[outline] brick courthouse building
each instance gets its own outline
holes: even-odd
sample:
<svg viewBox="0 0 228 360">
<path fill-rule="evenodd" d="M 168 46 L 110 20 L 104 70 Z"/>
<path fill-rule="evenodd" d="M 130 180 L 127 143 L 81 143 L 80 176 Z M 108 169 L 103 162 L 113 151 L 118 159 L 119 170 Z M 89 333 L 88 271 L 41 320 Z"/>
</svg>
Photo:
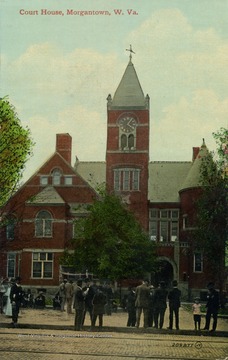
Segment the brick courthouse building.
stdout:
<svg viewBox="0 0 228 360">
<path fill-rule="evenodd" d="M 96 185 L 105 182 L 109 191 L 114 191 L 121 196 L 133 211 L 142 225 L 148 232 L 151 241 L 157 241 L 158 271 L 150 276 L 153 282 L 164 279 L 169 283 L 174 279 L 178 280 L 184 296 L 196 293 L 203 289 L 210 278 L 201 252 L 194 248 L 191 231 L 194 227 L 195 209 L 194 204 L 199 194 L 199 168 L 201 160 L 208 150 L 204 144 L 200 147 L 193 148 L 193 157 L 187 162 L 164 161 L 149 162 L 149 136 L 150 120 L 149 95 L 145 97 L 130 56 L 130 60 L 114 96 L 109 95 L 107 99 L 107 137 L 106 162 L 80 162 L 77 158 L 75 165 L 71 163 L 71 147 L 72 139 L 69 134 L 56 134 L 56 151 L 25 184 L 21 187 L 8 203 L 4 211 L 10 221 L 7 226 L 1 228 L 0 247 L 0 276 L 7 277 L 22 276 L 22 286 L 51 288 L 59 285 L 60 273 L 59 258 L 73 237 L 73 220 L 83 215 L 87 205 L 92 203 L 97 196 Z"/>
</svg>

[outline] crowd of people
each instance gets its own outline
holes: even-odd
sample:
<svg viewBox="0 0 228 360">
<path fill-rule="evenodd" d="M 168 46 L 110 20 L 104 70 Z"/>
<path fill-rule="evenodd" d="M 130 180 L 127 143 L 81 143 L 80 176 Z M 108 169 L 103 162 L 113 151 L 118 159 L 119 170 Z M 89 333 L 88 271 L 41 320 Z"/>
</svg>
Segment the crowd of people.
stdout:
<svg viewBox="0 0 228 360">
<path fill-rule="evenodd" d="M 161 281 L 156 289 L 153 285 L 150 285 L 148 280 L 144 280 L 141 285 L 140 285 L 135 288 L 129 288 L 128 294 L 126 298 L 126 307 L 128 314 L 127 326 L 138 327 L 140 326 L 140 321 L 143 313 L 143 327 L 148 328 L 152 327 L 162 329 L 164 325 L 164 319 L 167 306 L 169 309 L 169 324 L 167 328 L 168 330 L 172 330 L 175 324 L 176 330 L 179 330 L 179 311 L 181 304 L 181 292 L 178 288 L 178 284 L 176 280 L 173 281 L 171 290 L 167 290 L 165 282 Z M 213 317 L 212 332 L 216 331 L 219 306 L 219 292 L 214 288 L 214 283 L 210 282 L 207 287 L 208 289 L 208 293 L 206 307 L 207 310 L 206 315 L 206 322 L 203 330 L 210 330 L 210 325 L 211 317 Z M 197 297 L 192 305 L 192 309 L 194 325 L 195 330 L 201 330 L 201 308 L 200 299 Z"/>
<path fill-rule="evenodd" d="M 141 323 L 144 328 L 151 328 L 162 329 L 164 326 L 164 319 L 167 306 L 169 309 L 169 324 L 167 329 L 171 330 L 175 327 L 179 331 L 179 309 L 181 305 L 181 292 L 175 279 L 172 284 L 172 289 L 167 290 L 165 281 L 160 281 L 159 286 L 155 288 L 146 278 L 137 288 L 130 287 L 125 298 L 125 307 L 128 314 L 127 323 L 127 327 L 135 327 L 139 328 Z M 74 329 L 78 331 L 82 330 L 86 316 L 88 316 L 91 324 L 91 330 L 95 328 L 97 319 L 99 328 L 103 327 L 103 314 L 110 315 L 117 310 L 117 304 L 114 299 L 114 294 L 111 286 L 108 282 L 102 285 L 99 283 L 88 278 L 83 280 L 79 279 L 75 283 L 68 279 L 64 279 L 60 285 L 57 293 L 53 298 L 53 309 L 58 309 L 72 315 L 74 308 L 75 314 Z M 32 294 L 30 288 L 25 293 L 20 285 L 21 277 L 16 277 L 13 281 L 9 281 L 6 287 L 2 285 L 0 291 L 0 298 L 1 312 L 8 316 L 12 317 L 12 326 L 17 327 L 19 310 L 21 306 L 26 307 L 43 309 L 45 306 L 45 295 L 43 291 L 39 291 L 35 298 Z M 214 283 L 208 283 L 208 288 L 206 320 L 203 330 L 209 330 L 211 318 L 213 318 L 212 329 L 209 331 L 215 331 L 217 326 L 217 319 L 219 307 L 219 293 L 215 288 Z M 195 298 L 192 308 L 193 318 L 195 330 L 201 330 L 201 306 L 199 298 Z"/>
<path fill-rule="evenodd" d="M 64 279 L 62 283 L 60 284 L 58 293 L 57 294 L 59 301 L 61 311 L 64 311 L 66 305 L 66 310 L 68 314 L 71 314 L 73 308 L 75 311 L 75 319 L 74 326 L 75 330 L 81 330 L 84 324 L 85 319 L 87 312 L 91 323 L 91 330 L 95 327 L 97 319 L 98 317 L 99 327 L 100 329 L 103 325 L 103 314 L 111 315 L 113 309 L 116 309 L 113 298 L 114 296 L 111 286 L 108 282 L 103 285 L 92 280 L 88 278 L 84 280 L 84 285 L 82 279 L 78 279 L 75 286 L 72 281 L 67 280 L 69 279 Z"/>
</svg>

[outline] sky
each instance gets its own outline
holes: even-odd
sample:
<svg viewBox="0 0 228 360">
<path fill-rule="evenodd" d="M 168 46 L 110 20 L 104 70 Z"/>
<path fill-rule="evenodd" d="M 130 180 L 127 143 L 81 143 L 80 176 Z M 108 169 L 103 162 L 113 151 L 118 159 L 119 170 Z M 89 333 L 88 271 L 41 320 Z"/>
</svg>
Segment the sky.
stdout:
<svg viewBox="0 0 228 360">
<path fill-rule="evenodd" d="M 76 156 L 82 161 L 105 161 L 107 127 L 107 97 L 109 93 L 113 96 L 129 61 L 129 52 L 125 50 L 131 45 L 134 52 L 132 60 L 144 93 L 150 95 L 150 161 L 192 161 L 192 147 L 201 146 L 203 137 L 210 151 L 215 149 L 215 142 L 212 133 L 217 131 L 222 127 L 228 128 L 228 58 L 227 23 L 228 0 L 16 0 L 0 0 L 0 97 L 8 96 L 10 101 L 15 107 L 22 124 L 30 128 L 35 145 L 32 158 L 27 162 L 23 180 L 27 180 L 55 151 L 56 133 L 70 133 L 73 142 L 72 157 L 72 164 Z M 85 15 L 85 11 L 92 11 L 93 15 Z"/>
</svg>

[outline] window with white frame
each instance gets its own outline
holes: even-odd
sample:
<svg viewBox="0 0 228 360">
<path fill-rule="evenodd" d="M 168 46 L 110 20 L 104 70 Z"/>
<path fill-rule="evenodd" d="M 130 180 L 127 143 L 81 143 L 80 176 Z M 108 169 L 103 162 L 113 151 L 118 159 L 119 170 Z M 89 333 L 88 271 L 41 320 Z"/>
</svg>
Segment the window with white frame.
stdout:
<svg viewBox="0 0 228 360">
<path fill-rule="evenodd" d="M 37 215 L 35 221 L 35 236 L 38 237 L 52 237 L 52 225 L 53 219 L 51 215 L 48 211 L 42 210 Z"/>
<path fill-rule="evenodd" d="M 32 277 L 35 278 L 45 279 L 49 278 L 53 278 L 53 254 L 49 252 L 36 252 L 32 254 Z"/>
<path fill-rule="evenodd" d="M 9 278 L 13 278 L 15 277 L 16 263 L 16 253 L 8 253 L 7 256 L 7 277 Z"/>
<path fill-rule="evenodd" d="M 68 175 L 67 175 L 65 176 L 64 177 L 64 184 L 67 185 L 72 185 L 72 176 Z"/>
<path fill-rule="evenodd" d="M 114 170 L 114 190 L 117 191 L 139 191 L 140 187 L 140 169 L 128 168 L 120 168 Z"/>
<path fill-rule="evenodd" d="M 52 172 L 52 184 L 55 185 L 60 185 L 61 183 L 61 178 L 62 174 L 60 170 L 58 169 L 54 169 Z"/>
<path fill-rule="evenodd" d="M 41 176 L 40 177 L 40 185 L 44 186 L 48 185 L 48 176 L 47 175 L 43 175 Z"/>
<path fill-rule="evenodd" d="M 177 209 L 159 209 L 153 208 L 149 210 L 149 229 L 150 239 L 155 241 L 155 240 L 163 242 L 169 242 L 174 241 L 178 238 L 179 232 L 179 210 Z"/>
<path fill-rule="evenodd" d="M 203 256 L 201 252 L 199 251 L 200 252 L 195 252 L 194 255 L 194 267 L 193 271 L 196 272 L 202 272 L 203 270 Z"/>
</svg>

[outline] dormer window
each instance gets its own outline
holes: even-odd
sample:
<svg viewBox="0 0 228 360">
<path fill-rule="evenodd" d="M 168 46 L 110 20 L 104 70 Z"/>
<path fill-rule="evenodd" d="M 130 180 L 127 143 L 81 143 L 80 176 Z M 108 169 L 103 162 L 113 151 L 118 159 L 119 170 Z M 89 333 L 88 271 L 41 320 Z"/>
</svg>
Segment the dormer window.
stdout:
<svg viewBox="0 0 228 360">
<path fill-rule="evenodd" d="M 60 170 L 58 169 L 54 169 L 52 173 L 52 184 L 58 186 L 56 185 L 60 185 L 61 183 L 61 178 L 62 174 Z"/>
</svg>

